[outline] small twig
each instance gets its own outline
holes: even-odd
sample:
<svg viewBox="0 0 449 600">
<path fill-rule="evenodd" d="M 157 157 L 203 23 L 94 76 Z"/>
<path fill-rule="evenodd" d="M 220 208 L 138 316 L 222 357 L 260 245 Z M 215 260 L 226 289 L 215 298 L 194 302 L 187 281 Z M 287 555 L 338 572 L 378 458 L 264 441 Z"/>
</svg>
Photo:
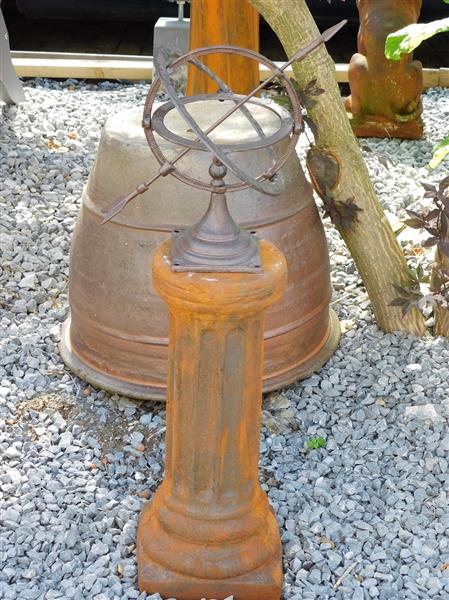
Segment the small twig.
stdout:
<svg viewBox="0 0 449 600">
<path fill-rule="evenodd" d="M 68 375 L 71 380 L 74 387 L 76 395 L 79 395 L 81 391 L 81 386 L 78 382 L 74 377 L 70 371 L 60 364 L 57 363 L 54 356 L 50 352 L 42 351 L 45 356 L 51 361 L 56 369 L 63 372 L 63 373 Z"/>
<path fill-rule="evenodd" d="M 331 302 L 329 306 L 334 306 L 332 305 L 338 304 L 343 300 L 351 296 L 352 295 L 351 292 L 346 292 Z"/>
<path fill-rule="evenodd" d="M 355 562 L 345 569 L 345 570 L 342 574 L 337 580 L 333 587 L 334 591 L 338 589 L 344 580 L 354 569 L 357 565 L 359 563 Z"/>
<path fill-rule="evenodd" d="M 166 427 L 165 426 L 150 434 L 146 440 L 146 442 L 147 442 L 165 432 L 166 431 Z"/>
</svg>

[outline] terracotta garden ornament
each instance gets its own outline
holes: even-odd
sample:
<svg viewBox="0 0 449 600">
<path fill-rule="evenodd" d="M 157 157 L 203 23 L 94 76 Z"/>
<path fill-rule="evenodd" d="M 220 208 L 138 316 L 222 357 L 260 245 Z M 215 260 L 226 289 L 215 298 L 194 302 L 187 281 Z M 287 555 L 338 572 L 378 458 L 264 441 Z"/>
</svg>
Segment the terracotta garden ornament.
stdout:
<svg viewBox="0 0 449 600">
<path fill-rule="evenodd" d="M 301 131 L 301 107 L 294 88 L 283 72 L 293 61 L 303 58 L 323 41 L 324 36 L 297 53 L 281 70 L 261 55 L 232 47 L 220 48 L 221 53 L 248 57 L 268 65 L 273 75 L 245 97 L 226 94 L 178 98 L 170 80 L 169 70 L 162 62 L 157 66 L 160 80 L 154 82 L 147 98 L 143 120 L 147 141 L 163 170 L 194 189 L 208 191 L 211 201 L 199 222 L 174 234 L 156 250 L 153 261 L 153 286 L 168 306 L 170 326 L 167 389 L 167 423 L 165 477 L 154 497 L 142 510 L 137 535 L 138 584 L 140 590 L 182 600 L 195 600 L 206 597 L 221 600 L 231 595 L 237 600 L 279 600 L 282 588 L 281 542 L 278 524 L 258 479 L 262 389 L 264 316 L 267 308 L 280 299 L 287 284 L 287 265 L 283 254 L 273 245 L 239 226 L 233 219 L 227 205 L 227 193 L 257 189 L 263 194 L 262 203 L 278 194 L 282 166 L 295 150 Z M 261 106 L 255 97 L 263 85 L 272 81 L 278 75 L 292 103 L 292 116 L 286 113 L 274 130 L 264 131 L 263 123 L 247 112 L 250 106 Z M 283 153 L 261 172 L 251 173 L 242 169 L 238 157 L 240 152 L 271 146 L 278 140 L 285 141 Z M 248 142 L 235 141 L 229 153 L 229 144 L 215 143 L 213 133 L 221 127 L 240 121 L 242 115 L 251 120 L 256 135 Z M 209 178 L 183 171 L 181 159 L 194 148 L 201 148 L 209 162 Z M 206 113 L 205 103 L 222 103 L 228 101 L 220 115 L 203 130 L 195 120 L 192 108 L 196 103 Z M 164 125 L 174 108 L 183 115 L 191 135 L 180 136 Z M 160 137 L 178 141 L 179 153 L 168 158 L 158 141 Z M 205 56 L 217 49 L 202 49 L 189 54 L 170 65 L 170 72 L 188 59 Z M 153 111 L 153 106 L 162 82 L 170 101 Z M 151 186 L 160 175 L 154 175 L 146 185 Z"/>
<path fill-rule="evenodd" d="M 280 298 L 285 284 L 286 266 L 281 253 L 271 244 L 261 243 L 263 274 L 237 273 L 177 273 L 170 270 L 171 242 L 166 242 L 156 253 L 153 263 L 153 279 L 156 290 L 168 304 L 170 320 L 165 478 L 152 501 L 145 506 L 141 515 L 137 539 L 139 589 L 183 600 L 196 600 L 203 597 L 222 599 L 231 595 L 240 600 L 279 600 L 282 585 L 281 541 L 276 519 L 258 480 L 258 470 L 262 392 L 263 320 L 266 308 Z"/>
<path fill-rule="evenodd" d="M 199 222 L 185 229 L 175 231 L 173 237 L 158 248 L 153 260 L 153 286 L 168 306 L 170 324 L 167 387 L 167 424 L 165 477 L 154 498 L 142 510 L 137 538 L 138 580 L 140 590 L 182 600 L 193 600 L 204 597 L 222 599 L 230 595 L 242 600 L 278 600 L 282 589 L 282 566 L 280 534 L 274 513 L 258 480 L 262 388 L 264 316 L 267 308 L 282 297 L 287 278 L 286 260 L 278 249 L 237 225 L 228 209 L 226 193 L 255 188 L 267 195 L 278 195 L 277 173 L 295 148 L 299 135 L 300 107 L 292 86 L 289 95 L 294 101 L 295 122 L 289 115 L 279 121 L 274 131 L 264 131 L 261 122 L 247 111 L 251 101 L 242 109 L 244 119 L 250 118 L 256 135 L 249 143 L 232 143 L 233 153 L 224 152 L 229 146 L 212 142 L 213 131 L 223 125 L 230 128 L 232 119 L 240 121 L 238 96 L 216 95 L 176 98 L 165 64 L 158 64 L 158 74 L 171 101 L 152 111 L 160 84 L 156 79 L 146 101 L 143 120 L 148 144 L 163 169 L 167 165 L 174 177 L 194 188 L 210 192 L 209 206 Z M 242 170 L 237 159 L 240 151 L 269 147 L 277 140 L 290 140 L 280 158 L 271 163 L 269 182 L 265 173 L 254 175 Z M 210 162 L 208 183 L 176 166 L 183 153 L 200 146 Z M 180 137 L 165 126 L 174 107 L 183 115 L 191 99 L 191 112 L 184 115 L 188 129 L 198 137 Z M 224 112 L 203 131 L 195 120 L 192 107 L 197 103 L 203 113 L 217 102 L 224 106 Z M 184 147 L 177 157 L 168 158 L 155 137 L 155 133 Z M 238 52 L 229 47 L 228 56 L 245 56 L 245 49 Z M 229 182 L 228 171 L 232 171 L 237 181 Z"/>
<path fill-rule="evenodd" d="M 423 0 L 357 0 L 360 19 L 360 27 L 358 35 L 358 53 L 354 54 L 349 65 L 349 81 L 351 92 L 345 103 L 347 109 L 352 115 L 351 124 L 356 135 L 360 137 L 393 137 L 413 139 L 420 139 L 423 133 L 421 93 L 422 93 L 422 65 L 409 54 L 403 56 L 400 61 L 387 60 L 384 53 L 386 35 L 418 21 Z"/>
</svg>

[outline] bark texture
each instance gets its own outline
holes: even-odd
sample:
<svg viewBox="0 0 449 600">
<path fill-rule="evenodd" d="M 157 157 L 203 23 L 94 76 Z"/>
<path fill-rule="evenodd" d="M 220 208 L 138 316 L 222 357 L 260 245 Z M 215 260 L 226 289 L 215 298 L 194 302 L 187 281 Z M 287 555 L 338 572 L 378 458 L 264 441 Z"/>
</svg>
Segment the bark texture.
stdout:
<svg viewBox="0 0 449 600">
<path fill-rule="evenodd" d="M 378 326 L 385 332 L 403 331 L 416 335 L 423 335 L 426 330 L 423 317 L 418 310 L 414 310 L 403 319 L 400 308 L 389 306 L 396 294 L 392 284 L 407 286 L 406 258 L 378 201 L 357 141 L 352 132 L 336 81 L 334 64 L 323 44 L 302 61 L 293 66 L 295 77 L 301 87 L 305 87 L 311 80 L 316 79 L 319 87 L 325 89 L 325 93 L 318 97 L 318 103 L 308 112 L 318 127 L 316 142 L 318 148 L 331 150 L 340 158 L 342 165 L 342 176 L 335 194 L 336 200 L 344 201 L 352 197 L 361 210 L 358 222 L 349 230 L 339 230 L 349 249 L 368 292 Z M 288 56 L 318 37 L 320 33 L 304 0 L 250 0 L 277 34 Z"/>
</svg>

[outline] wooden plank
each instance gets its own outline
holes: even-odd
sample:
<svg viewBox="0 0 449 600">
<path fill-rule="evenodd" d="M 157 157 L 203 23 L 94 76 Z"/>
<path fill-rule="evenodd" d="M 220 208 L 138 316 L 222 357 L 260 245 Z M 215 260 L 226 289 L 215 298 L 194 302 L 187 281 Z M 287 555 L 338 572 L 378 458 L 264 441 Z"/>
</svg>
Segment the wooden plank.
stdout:
<svg viewBox="0 0 449 600">
<path fill-rule="evenodd" d="M 449 68 L 442 68 L 440 69 L 438 86 L 445 87 L 449 87 Z"/>
<path fill-rule="evenodd" d="M 440 69 L 434 69 L 425 68 L 423 71 L 423 86 L 425 89 L 438 86 Z M 338 83 L 348 83 L 348 64 L 336 63 L 336 75 Z"/>
<path fill-rule="evenodd" d="M 52 78 L 105 79 L 151 80 L 153 71 L 153 61 L 151 56 L 95 54 L 83 54 L 11 51 L 12 59 L 18 75 L 24 77 L 47 77 Z M 424 88 L 441 86 L 449 88 L 449 68 L 440 69 L 423 69 Z M 343 63 L 336 63 L 336 78 L 339 83 L 348 83 L 348 65 Z M 263 80 L 271 74 L 267 68 L 260 65 L 260 79 Z M 292 77 L 292 70 L 288 68 L 286 74 Z M 278 67 L 283 63 L 277 62 Z"/>
<path fill-rule="evenodd" d="M 94 55 L 75 55 L 60 53 L 54 57 L 47 53 L 22 53 L 13 52 L 13 64 L 19 76 L 26 77 L 68 78 L 85 79 L 115 79 L 138 80 L 151 80 L 153 71 L 153 62 L 151 57 L 131 57 L 110 55 L 101 57 Z"/>
<path fill-rule="evenodd" d="M 436 68 L 431 69 L 423 69 L 423 86 L 425 89 L 438 86 L 440 77 L 440 69 Z"/>
<path fill-rule="evenodd" d="M 431 69 L 425 68 L 423 71 L 423 84 L 424 88 L 436 87 L 443 84 L 440 83 L 440 71 L 443 69 Z M 348 83 L 348 64 L 342 63 L 335 63 L 336 77 L 338 83 Z M 270 73 L 268 69 L 261 65 L 260 70 L 260 74 L 261 80 L 269 76 Z M 285 71 L 288 76 L 292 76 L 294 71 L 290 68 Z M 279 62 L 275 62 L 279 67 L 283 64 Z"/>
<path fill-rule="evenodd" d="M 152 56 L 133 55 L 121 54 L 82 53 L 62 52 L 32 51 L 16 50 L 12 50 L 11 53 L 14 58 L 21 58 L 25 59 L 30 58 L 46 59 L 50 60 L 55 59 L 86 60 L 92 61 L 123 60 L 137 62 L 145 62 L 152 61 Z"/>
</svg>

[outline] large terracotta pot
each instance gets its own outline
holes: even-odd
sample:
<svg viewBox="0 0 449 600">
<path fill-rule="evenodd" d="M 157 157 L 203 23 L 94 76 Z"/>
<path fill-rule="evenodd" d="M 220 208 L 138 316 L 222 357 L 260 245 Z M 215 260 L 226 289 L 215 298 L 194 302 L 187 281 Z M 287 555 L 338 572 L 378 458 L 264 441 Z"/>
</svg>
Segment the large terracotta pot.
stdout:
<svg viewBox="0 0 449 600">
<path fill-rule="evenodd" d="M 151 279 L 152 254 L 171 232 L 198 221 L 208 205 L 209 193 L 185 186 L 172 177 L 160 178 L 146 193 L 135 200 L 110 222 L 101 227 L 102 209 L 157 171 L 158 166 L 147 145 L 141 127 L 141 109 L 135 108 L 109 118 L 103 130 L 95 163 L 83 194 L 82 204 L 72 241 L 70 264 L 69 298 L 71 314 L 63 327 L 61 354 L 68 366 L 81 377 L 99 387 L 136 398 L 164 399 L 167 359 L 168 316 L 164 303 L 154 292 Z M 339 323 L 329 304 L 331 293 L 327 244 L 310 186 L 304 176 L 297 156 L 291 158 L 282 171 L 283 191 L 279 197 L 269 197 L 253 190 L 247 190 L 229 195 L 230 210 L 238 222 L 276 245 L 286 255 L 288 266 L 288 285 L 283 299 L 268 311 L 265 332 L 264 390 L 272 390 L 308 375 L 321 366 L 333 352 L 339 340 Z M 236 155 L 239 165 L 255 176 L 272 163 L 268 149 Z M 203 179 L 211 160 L 207 152 L 191 151 L 178 165 Z M 255 133 L 244 120 L 235 132 L 223 127 L 214 140 L 237 138 L 241 141 Z M 161 140 L 161 147 L 169 155 L 179 151 L 173 144 Z M 185 135 L 185 123 L 179 123 L 178 133 Z M 285 142 L 281 142 L 273 151 L 280 152 Z"/>
<path fill-rule="evenodd" d="M 346 107 L 352 115 L 352 124 L 355 134 L 361 137 L 392 137 L 418 139 L 423 135 L 421 92 L 423 83 L 421 62 L 413 60 L 413 54 L 404 54 L 400 61 L 387 60 L 384 52 L 386 39 L 389 34 L 418 21 L 423 0 L 357 0 L 360 23 L 358 38 L 358 51 L 351 59 L 348 73 L 351 95 L 346 101 Z"/>
</svg>

